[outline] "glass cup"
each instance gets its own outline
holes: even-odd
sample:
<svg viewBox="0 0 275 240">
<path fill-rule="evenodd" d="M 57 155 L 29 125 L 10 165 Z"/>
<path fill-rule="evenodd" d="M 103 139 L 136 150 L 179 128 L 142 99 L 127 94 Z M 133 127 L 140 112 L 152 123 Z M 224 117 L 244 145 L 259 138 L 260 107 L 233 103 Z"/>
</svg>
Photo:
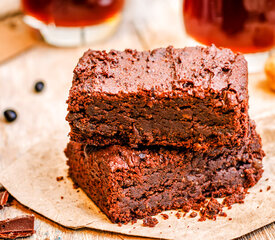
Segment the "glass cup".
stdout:
<svg viewBox="0 0 275 240">
<path fill-rule="evenodd" d="M 21 0 L 22 7 L 25 14 L 24 21 L 33 28 L 39 29 L 46 42 L 56 46 L 68 47 L 81 45 L 105 39 L 115 31 L 120 21 L 122 10 L 124 6 L 124 0 Z"/>
<path fill-rule="evenodd" d="M 275 43 L 275 0 L 185 0 L 183 3 L 183 16 L 186 33 L 195 41 L 205 45 L 210 45 L 213 43 L 217 46 L 230 48 L 234 51 L 244 53 L 248 61 L 248 67 L 250 72 L 256 72 L 262 70 L 266 59 L 268 56 Z"/>
</svg>

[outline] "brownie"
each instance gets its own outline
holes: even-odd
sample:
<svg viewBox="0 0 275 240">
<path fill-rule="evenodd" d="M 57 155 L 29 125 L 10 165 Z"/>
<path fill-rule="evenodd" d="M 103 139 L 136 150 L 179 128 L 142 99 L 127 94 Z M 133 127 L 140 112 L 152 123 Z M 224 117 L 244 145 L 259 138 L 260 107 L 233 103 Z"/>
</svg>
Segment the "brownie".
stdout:
<svg viewBox="0 0 275 240">
<path fill-rule="evenodd" d="M 147 147 L 137 149 L 126 146 L 115 145 L 103 147 L 96 147 L 85 143 L 70 141 L 65 151 L 66 156 L 68 157 L 69 173 L 71 177 L 87 194 L 108 217 L 113 222 L 126 223 L 134 219 L 141 218 L 154 215 L 164 210 L 181 208 L 185 206 L 189 206 L 203 200 L 207 197 L 223 197 L 238 192 L 242 192 L 256 183 L 262 175 L 262 159 L 264 154 L 261 148 L 261 140 L 255 131 L 255 127 L 252 122 L 247 138 L 240 146 L 236 145 L 234 148 L 220 147 L 209 147 L 207 154 L 203 151 L 194 151 L 188 148 Z"/>
<path fill-rule="evenodd" d="M 133 50 L 118 51 L 112 50 L 110 52 L 89 50 L 82 57 L 74 70 L 74 77 L 68 100 L 68 111 L 67 120 L 71 126 L 70 137 L 71 141 L 97 146 L 120 145 L 136 148 L 147 146 L 161 146 L 191 148 L 195 151 L 208 151 L 208 146 L 224 146 L 231 147 L 242 144 L 240 140 L 248 137 L 249 128 L 248 109 L 247 74 L 247 65 L 243 56 L 232 52 L 228 49 L 221 49 L 214 46 L 208 47 L 188 47 L 181 49 L 170 47 L 141 52 Z"/>
</svg>

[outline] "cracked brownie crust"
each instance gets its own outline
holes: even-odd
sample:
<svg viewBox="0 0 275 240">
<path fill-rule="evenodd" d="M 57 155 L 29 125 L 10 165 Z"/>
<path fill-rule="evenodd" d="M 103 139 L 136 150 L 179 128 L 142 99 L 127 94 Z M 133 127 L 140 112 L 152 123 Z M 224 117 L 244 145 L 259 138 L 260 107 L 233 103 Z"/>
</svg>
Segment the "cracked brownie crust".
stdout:
<svg viewBox="0 0 275 240">
<path fill-rule="evenodd" d="M 74 78 L 68 101 L 68 111 L 67 119 L 71 127 L 70 137 L 72 141 L 87 143 L 96 146 L 103 146 L 115 144 L 133 147 L 151 146 L 155 145 L 193 148 L 195 150 L 207 149 L 208 145 L 227 146 L 240 144 L 239 139 L 247 137 L 248 131 L 248 116 L 247 69 L 243 56 L 233 54 L 229 49 L 220 49 L 213 46 L 206 48 L 201 47 L 178 49 L 172 47 L 140 52 L 132 50 L 128 50 L 121 52 L 113 50 L 109 52 L 88 50 L 82 57 L 74 71 Z"/>
</svg>

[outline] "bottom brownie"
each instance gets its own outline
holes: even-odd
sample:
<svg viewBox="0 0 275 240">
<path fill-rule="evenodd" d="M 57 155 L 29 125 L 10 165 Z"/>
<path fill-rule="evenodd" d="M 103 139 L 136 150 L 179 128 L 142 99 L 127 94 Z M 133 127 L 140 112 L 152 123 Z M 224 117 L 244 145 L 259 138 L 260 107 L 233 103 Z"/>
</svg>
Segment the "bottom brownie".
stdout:
<svg viewBox="0 0 275 240">
<path fill-rule="evenodd" d="M 87 194 L 108 217 L 113 222 L 128 222 L 134 219 L 157 214 L 163 210 L 176 209 L 202 201 L 207 197 L 223 197 L 246 189 L 254 185 L 260 178 L 263 171 L 261 162 L 264 154 L 261 148 L 261 140 L 252 126 L 250 138 L 243 146 L 233 150 L 224 148 L 210 150 L 206 153 L 195 153 L 188 150 L 176 150 L 163 148 L 138 150 L 116 145 L 100 149 L 72 141 L 68 143 L 65 153 L 68 158 L 69 172 L 71 177 Z"/>
</svg>

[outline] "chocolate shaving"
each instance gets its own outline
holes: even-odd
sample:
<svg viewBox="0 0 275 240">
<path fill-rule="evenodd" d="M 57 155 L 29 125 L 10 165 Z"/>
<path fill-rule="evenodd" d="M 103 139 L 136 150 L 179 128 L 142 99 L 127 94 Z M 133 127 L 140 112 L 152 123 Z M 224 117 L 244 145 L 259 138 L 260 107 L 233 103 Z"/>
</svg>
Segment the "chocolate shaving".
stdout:
<svg viewBox="0 0 275 240">
<path fill-rule="evenodd" d="M 7 204 L 9 196 L 9 193 L 6 191 L 1 191 L 0 194 L 0 209 L 1 209 Z"/>
<path fill-rule="evenodd" d="M 31 236 L 35 233 L 34 228 L 34 216 L 21 216 L 12 219 L 8 219 L 1 221 L 0 222 L 0 238 L 15 239 L 15 238 Z"/>
</svg>

